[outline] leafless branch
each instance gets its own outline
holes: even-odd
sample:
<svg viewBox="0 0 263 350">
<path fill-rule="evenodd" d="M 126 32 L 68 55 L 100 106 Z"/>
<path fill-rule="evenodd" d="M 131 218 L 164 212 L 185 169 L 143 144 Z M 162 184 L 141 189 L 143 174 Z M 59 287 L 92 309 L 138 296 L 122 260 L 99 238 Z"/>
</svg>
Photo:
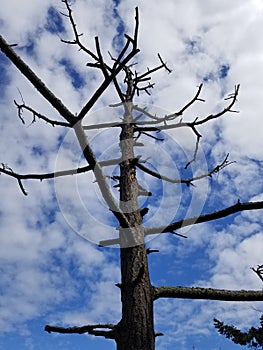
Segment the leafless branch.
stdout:
<svg viewBox="0 0 263 350">
<path fill-rule="evenodd" d="M 167 63 L 163 61 L 163 60 L 160 54 L 158 52 L 158 57 L 161 62 L 162 66 L 163 67 L 169 72 L 167 73 L 172 73 L 172 70 L 168 68 Z"/>
<path fill-rule="evenodd" d="M 99 57 L 97 56 L 90 50 L 84 45 L 82 43 L 80 39 L 80 37 L 84 34 L 79 34 L 77 28 L 75 21 L 74 22 L 73 12 L 70 5 L 68 0 L 62 0 L 62 3 L 65 3 L 66 9 L 68 14 L 66 15 L 62 13 L 62 15 L 63 15 L 69 18 L 70 23 L 74 34 L 74 40 L 72 41 L 62 39 L 60 40 L 64 43 L 76 45 L 80 48 L 79 49 L 83 51 L 93 58 L 96 62 L 100 63 L 99 61 Z"/>
<path fill-rule="evenodd" d="M 78 120 L 82 120 L 92 107 L 98 99 L 107 88 L 110 84 L 112 82 L 114 82 L 116 88 L 117 85 L 117 90 L 121 95 L 121 93 L 118 88 L 118 85 L 116 79 L 117 75 L 123 70 L 134 56 L 140 51 L 137 47 L 137 43 L 135 46 L 135 42 L 138 40 L 134 38 L 133 43 L 133 48 L 130 53 L 128 53 L 121 61 L 120 56 L 124 56 L 124 52 L 121 52 L 119 56 L 116 60 L 114 64 L 114 69 L 111 70 L 111 74 L 105 77 L 104 81 L 102 82 L 100 86 L 91 97 L 89 100 L 79 113 L 78 116 Z M 136 21 L 136 26 L 138 26 L 139 21 Z M 127 50 L 129 45 L 126 45 L 125 48 L 127 47 Z M 135 33 L 136 35 L 136 31 L 135 29 Z M 118 64 L 115 63 L 118 62 Z"/>
<path fill-rule="evenodd" d="M 115 331 L 114 329 L 115 325 L 111 324 L 96 324 L 94 325 L 87 325 L 79 327 L 69 327 L 67 328 L 63 327 L 59 327 L 47 325 L 45 327 L 45 331 L 49 333 L 53 332 L 57 333 L 68 334 L 82 334 L 87 333 L 91 335 L 99 336 L 103 336 L 107 339 L 115 339 Z M 102 330 L 98 330 L 101 329 L 109 329 L 108 331 Z"/>
<path fill-rule="evenodd" d="M 237 85 L 236 85 L 233 93 L 229 94 L 227 98 L 224 99 L 227 100 L 231 100 L 231 101 L 228 106 L 227 106 L 222 110 L 219 112 L 215 114 L 211 114 L 203 119 L 198 121 L 196 120 L 194 123 L 195 126 L 203 124 L 210 120 L 219 118 L 220 117 L 228 112 L 237 113 L 239 112 L 231 109 L 237 101 L 238 96 L 240 87 L 240 84 L 239 84 Z"/>
<path fill-rule="evenodd" d="M 192 163 L 196 161 L 199 145 L 200 140 L 202 136 L 197 130 L 194 125 L 189 125 L 191 128 L 193 132 L 196 136 L 196 141 L 195 148 L 192 160 L 191 160 L 186 164 L 185 169 L 187 169 Z"/>
<path fill-rule="evenodd" d="M 76 123 L 77 121 L 82 119 L 94 104 L 111 82 L 123 68 L 131 59 L 135 55 L 139 52 L 139 49 L 133 50 L 127 55 L 115 70 L 109 77 L 104 79 L 104 81 L 82 109 L 76 118 L 62 103 L 44 84 L 37 76 L 12 49 L 0 35 L 0 48 L 6 55 L 26 77 L 37 89 L 41 94 L 60 114 L 69 123 L 73 126 L 84 156 L 91 168 L 100 187 L 103 197 L 110 209 L 123 227 L 129 227 L 128 220 L 117 204 L 111 192 L 101 168 L 88 142 L 85 134 L 80 122 Z M 18 185 L 21 185 L 20 181 Z"/>
<path fill-rule="evenodd" d="M 150 75 L 155 72 L 163 68 L 164 68 L 170 73 L 172 72 L 163 61 L 161 58 L 161 57 L 158 53 L 158 58 L 160 59 L 161 63 L 161 64 L 151 69 L 148 68 L 146 72 L 140 75 L 136 75 L 136 83 L 143 82 L 151 79 Z"/>
<path fill-rule="evenodd" d="M 97 37 L 95 37 L 95 42 L 98 58 L 101 69 L 106 79 L 107 78 L 109 77 L 109 74 L 106 67 L 107 67 L 107 66 L 104 61 L 102 55 L 99 42 L 99 38 Z M 110 70 L 112 69 L 107 68 Z"/>
<path fill-rule="evenodd" d="M 17 179 L 18 183 L 19 186 L 22 192 L 26 197 L 27 195 L 27 193 L 23 186 L 21 179 L 21 178 L 16 176 L 17 174 L 13 172 L 12 168 L 11 168 L 7 165 L 3 163 L 1 163 L 2 167 L 1 169 L 0 167 L 0 174 L 3 173 L 4 173 Z"/>
<path fill-rule="evenodd" d="M 201 93 L 202 87 L 203 89 L 203 84 L 200 84 L 198 87 L 198 89 L 195 96 L 194 96 L 192 100 L 185 105 L 181 110 L 175 113 L 176 116 L 182 116 L 186 109 L 187 109 L 197 101 L 205 102 L 205 100 L 200 98 L 199 97 Z M 170 115 L 173 116 L 173 115 L 174 114 Z"/>
<path fill-rule="evenodd" d="M 242 203 L 238 200 L 236 204 L 221 210 L 210 213 L 181 220 L 174 222 L 170 225 L 150 228 L 145 228 L 145 235 L 155 234 L 163 232 L 171 232 L 171 230 L 176 230 L 180 228 L 192 225 L 211 221 L 226 217 L 242 211 L 255 210 L 259 209 L 263 209 L 263 201 Z"/>
<path fill-rule="evenodd" d="M 148 168 L 140 162 L 137 163 L 137 167 L 146 173 L 152 176 L 165 181 L 172 183 L 185 183 L 189 187 L 192 182 L 208 177 L 212 177 L 213 174 L 217 173 L 227 166 L 235 162 L 230 162 L 228 159 L 229 154 L 228 153 L 224 160 L 210 171 L 207 173 L 194 177 L 187 179 L 173 179 L 169 177 L 163 175 Z"/>
<path fill-rule="evenodd" d="M 190 127 L 190 123 L 184 123 L 180 122 L 176 124 L 168 125 L 166 123 L 177 118 L 183 114 L 185 110 L 191 106 L 195 101 L 200 101 L 204 102 L 204 100 L 199 98 L 201 91 L 203 85 L 201 84 L 198 88 L 197 92 L 193 99 L 183 107 L 180 111 L 167 115 L 163 117 L 159 117 L 148 112 L 146 108 L 139 107 L 138 105 L 133 105 L 133 109 L 141 113 L 152 120 L 150 121 L 136 121 L 136 126 L 135 131 L 151 131 L 166 130 L 181 127 Z M 124 123 L 116 121 L 116 122 L 107 123 L 84 126 L 82 127 L 86 130 L 105 128 L 112 127 L 121 127 Z M 124 100 L 120 103 L 110 105 L 110 107 L 118 107 L 122 105 L 126 102 Z M 165 124 L 162 126 L 154 127 L 153 124 L 163 123 Z M 148 124 L 150 126 L 143 129 L 142 127 L 140 130 L 140 126 L 144 126 Z M 140 76 L 139 77 L 140 79 L 148 74 L 147 72 Z M 163 66 L 158 66 L 158 69 L 165 67 Z M 124 95 L 120 92 L 119 97 Z M 149 70 L 151 73 L 155 70 Z M 140 89 L 145 89 L 144 87 Z"/>
<path fill-rule="evenodd" d="M 171 233 L 175 230 L 180 229 L 180 228 L 193 225 L 223 218 L 236 213 L 243 211 L 263 209 L 263 201 L 242 203 L 239 201 L 234 205 L 221 210 L 199 216 L 197 216 L 174 222 L 170 225 L 157 227 L 148 228 L 144 228 L 145 236 L 153 234 L 166 233 L 164 232 Z M 109 246 L 119 244 L 119 239 L 118 238 L 114 239 L 105 240 L 101 241 L 99 245 L 102 246 Z"/>
<path fill-rule="evenodd" d="M 191 160 L 186 164 L 185 169 L 189 167 L 190 164 L 196 161 L 200 140 L 202 136 L 199 132 L 196 127 L 209 121 L 210 120 L 215 119 L 220 117 L 228 112 L 237 112 L 232 110 L 233 105 L 236 103 L 240 85 L 235 86 L 235 91 L 226 98 L 228 101 L 230 98 L 231 102 L 224 109 L 219 112 L 215 114 L 211 114 L 199 121 L 197 117 L 193 122 L 182 122 L 182 119 L 179 123 L 167 125 L 166 123 L 169 119 L 174 118 L 183 113 L 190 106 L 197 100 L 202 101 L 199 97 L 202 87 L 202 85 L 200 85 L 196 94 L 192 100 L 182 108 L 179 112 L 166 116 L 163 118 L 158 118 L 149 114 L 147 114 L 158 122 L 162 120 L 164 121 L 164 125 L 157 126 L 136 126 L 140 124 L 138 122 L 134 129 L 135 132 L 143 133 L 153 131 L 158 131 L 163 130 L 174 129 L 183 127 L 187 127 L 191 129 L 196 136 L 196 141 L 195 148 L 192 160 Z M 144 109 L 138 109 L 138 107 L 134 106 L 134 109 L 139 110 L 144 114 Z"/>
<path fill-rule="evenodd" d="M 20 174 L 16 173 L 9 167 L 3 163 L 2 164 L 2 168 L 0 168 L 0 173 L 2 173 L 17 179 L 17 180 L 22 191 L 24 195 L 27 195 L 27 193 L 24 189 L 22 185 L 22 180 L 34 179 L 42 181 L 42 180 L 55 178 L 84 173 L 92 170 L 92 167 L 89 165 L 73 169 L 59 171 L 55 172 L 39 174 Z M 99 163 L 101 167 L 114 165 L 119 163 L 122 160 L 119 158 L 110 160 L 104 161 L 102 161 Z"/>
<path fill-rule="evenodd" d="M 138 135 L 135 139 L 136 142 L 142 134 L 143 135 L 144 135 L 151 138 L 155 139 L 157 141 L 164 141 L 164 139 L 162 138 L 157 137 L 146 132 L 142 131 L 141 130 L 138 134 Z M 161 130 L 156 129 L 156 132 L 158 132 Z"/>
<path fill-rule="evenodd" d="M 59 113 L 68 123 L 72 125 L 76 122 L 76 118 L 67 108 L 47 87 L 41 80 L 24 62 L 15 52 L 8 44 L 0 34 L 0 49 L 10 60 L 18 69 L 31 83 L 40 93 Z"/>
<path fill-rule="evenodd" d="M 22 117 L 23 111 L 24 109 L 32 113 L 33 117 L 31 124 L 35 123 L 37 117 L 52 125 L 53 127 L 55 126 L 59 126 L 72 127 L 70 123 L 57 121 L 50 119 L 47 117 L 39 113 L 30 107 L 25 104 L 24 101 L 22 104 L 18 104 L 15 99 L 14 102 L 17 107 L 18 112 L 18 116 L 24 125 L 25 123 L 23 116 Z"/>
<path fill-rule="evenodd" d="M 159 287 L 153 287 L 154 299 L 156 300 L 160 298 L 173 298 L 196 299 L 214 300 L 229 301 L 263 301 L 263 291 L 247 290 L 228 290 L 208 288 L 192 287 L 178 287 L 163 286 Z"/>
</svg>

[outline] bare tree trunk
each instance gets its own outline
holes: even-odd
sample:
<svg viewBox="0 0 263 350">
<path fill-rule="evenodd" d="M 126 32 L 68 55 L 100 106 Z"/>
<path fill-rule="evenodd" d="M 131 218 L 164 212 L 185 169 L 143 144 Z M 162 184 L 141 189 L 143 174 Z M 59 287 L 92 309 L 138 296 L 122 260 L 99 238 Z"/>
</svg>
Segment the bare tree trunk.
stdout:
<svg viewBox="0 0 263 350">
<path fill-rule="evenodd" d="M 153 318 L 153 294 L 149 276 L 147 256 L 146 248 L 144 242 L 144 231 L 142 225 L 142 219 L 138 205 L 138 185 L 136 177 L 136 160 L 134 157 L 134 145 L 131 107 L 128 103 L 125 107 L 124 123 L 120 137 L 120 144 L 122 152 L 122 161 L 120 165 L 120 207 L 126 215 L 130 225 L 130 229 L 124 228 L 120 228 L 120 235 L 121 247 L 120 252 L 122 281 L 121 282 L 122 314 L 122 318 L 118 326 L 118 330 L 116 338 L 117 350 L 153 350 L 155 347 L 155 342 Z"/>
</svg>

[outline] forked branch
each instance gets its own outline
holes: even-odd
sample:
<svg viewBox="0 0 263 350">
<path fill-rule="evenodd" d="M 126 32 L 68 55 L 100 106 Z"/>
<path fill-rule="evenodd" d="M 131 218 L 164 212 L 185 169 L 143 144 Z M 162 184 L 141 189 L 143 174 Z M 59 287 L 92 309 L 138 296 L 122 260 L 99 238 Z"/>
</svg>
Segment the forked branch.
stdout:
<svg viewBox="0 0 263 350">
<path fill-rule="evenodd" d="M 208 177 L 212 177 L 212 175 L 217 173 L 223 169 L 227 166 L 233 163 L 228 160 L 229 153 L 227 155 L 223 161 L 207 173 L 201 175 L 186 179 L 174 179 L 163 175 L 148 168 L 140 162 L 137 163 L 137 167 L 146 173 L 152 176 L 162 180 L 165 181 L 172 183 L 184 183 L 188 186 L 189 186 L 195 181 Z"/>
<path fill-rule="evenodd" d="M 14 100 L 15 105 L 17 106 L 18 116 L 24 125 L 25 123 L 23 116 L 23 110 L 26 110 L 32 113 L 32 120 L 31 124 L 35 123 L 36 121 L 36 117 L 43 120 L 48 123 L 52 125 L 53 127 L 56 126 L 72 127 L 70 123 L 53 120 L 39 113 L 32 108 L 26 105 L 25 103 L 19 104 Z"/>
</svg>

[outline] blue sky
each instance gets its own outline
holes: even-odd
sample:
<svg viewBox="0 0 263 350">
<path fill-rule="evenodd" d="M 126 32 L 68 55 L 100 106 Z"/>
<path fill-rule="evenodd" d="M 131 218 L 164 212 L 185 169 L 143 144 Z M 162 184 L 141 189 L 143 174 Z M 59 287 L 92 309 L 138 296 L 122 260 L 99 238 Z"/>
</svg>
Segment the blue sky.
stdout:
<svg viewBox="0 0 263 350">
<path fill-rule="evenodd" d="M 99 36 L 104 57 L 110 63 L 109 51 L 115 56 L 122 42 L 120 32 L 133 33 L 135 6 L 139 5 L 140 17 L 139 45 L 142 53 L 135 59 L 139 73 L 159 63 L 157 56 L 158 51 L 174 72 L 169 75 L 165 72 L 157 72 L 152 79 L 156 83 L 151 95 L 142 95 L 135 101 L 157 115 L 169 114 L 178 110 L 193 97 L 199 84 L 204 83 L 202 94 L 207 103 L 197 103 L 185 113 L 184 119 L 192 121 L 195 117 L 215 113 L 225 106 L 224 97 L 233 92 L 235 84 L 242 84 L 237 107 L 240 113 L 227 115 L 199 129 L 203 135 L 196 163 L 187 171 L 182 169 L 193 154 L 196 139 L 187 131 L 170 130 L 162 134 L 164 143 L 144 137 L 145 148 L 136 150 L 149 158 L 147 165 L 170 177 L 187 176 L 200 173 L 220 163 L 229 151 L 231 160 L 236 162 L 211 179 L 202 180 L 189 187 L 165 183 L 137 171 L 140 183 L 155 194 L 152 198 L 141 199 L 140 205 L 151 208 L 145 219 L 146 227 L 161 225 L 173 220 L 222 208 L 235 203 L 238 198 L 243 201 L 262 199 L 263 128 L 261 119 L 262 109 L 263 52 L 260 35 L 262 22 L 263 4 L 261 0 L 212 1 L 179 1 L 166 0 L 161 3 L 129 0 L 109 1 L 75 0 L 73 13 L 84 42 L 90 49 L 94 48 L 94 35 Z M 115 223 L 101 197 L 91 173 L 52 181 L 28 181 L 23 183 L 29 196 L 23 197 L 16 180 L 0 175 L 0 271 L 0 349 L 10 350 L 81 349 L 115 349 L 114 342 L 90 336 L 51 335 L 42 331 L 47 323 L 68 326 L 120 321 L 120 296 L 115 284 L 120 281 L 118 249 L 112 248 L 98 248 L 97 243 L 102 239 L 116 237 Z M 262 263 L 262 216 L 259 211 L 239 214 L 227 219 L 186 228 L 180 232 L 189 237 L 182 239 L 164 234 L 150 239 L 147 245 L 161 251 L 149 256 L 151 278 L 154 285 L 180 285 L 235 289 L 262 289 L 262 284 L 249 268 Z M 16 50 L 57 96 L 75 113 L 79 111 L 102 80 L 100 75 L 86 67 L 89 58 L 75 47 L 61 43 L 60 38 L 72 40 L 72 33 L 67 18 L 58 13 L 65 10 L 61 1 L 41 0 L 23 3 L 17 0 L 2 0 L 0 19 L 0 31 L 9 43 L 18 43 Z M 18 118 L 13 100 L 21 101 L 21 94 L 28 105 L 53 119 L 61 118 L 56 113 L 4 57 L 0 55 L 1 116 L 0 131 L 1 161 L 20 173 L 47 172 L 84 165 L 80 151 L 72 133 L 59 127 L 53 127 L 41 121 L 31 124 L 33 116 L 24 112 L 25 126 Z M 243 328 L 258 324 L 262 303 L 235 303 L 161 299 L 155 305 L 156 330 L 166 334 L 158 339 L 156 349 L 235 350 L 238 346 L 218 335 L 213 327 L 213 316 Z M 118 130 L 87 131 L 89 140 L 100 160 L 118 157 Z M 121 112 L 108 106 L 119 101 L 113 89 L 109 89 L 85 119 L 86 125 L 118 120 Z M 116 174 L 116 168 L 105 168 L 105 175 Z"/>
</svg>

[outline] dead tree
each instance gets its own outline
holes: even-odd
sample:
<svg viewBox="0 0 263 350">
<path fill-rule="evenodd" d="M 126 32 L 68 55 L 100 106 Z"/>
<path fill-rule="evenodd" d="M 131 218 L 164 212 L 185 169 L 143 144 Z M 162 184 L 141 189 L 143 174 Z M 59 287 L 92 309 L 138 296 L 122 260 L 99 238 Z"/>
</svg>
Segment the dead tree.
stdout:
<svg viewBox="0 0 263 350">
<path fill-rule="evenodd" d="M 222 290 L 194 287 L 180 287 L 152 286 L 149 274 L 147 253 L 153 252 L 146 249 L 145 236 L 152 234 L 169 233 L 181 236 L 175 231 L 183 227 L 221 218 L 245 210 L 263 209 L 263 201 L 243 203 L 239 200 L 231 206 L 215 212 L 174 222 L 159 227 L 145 228 L 143 224 L 143 215 L 148 211 L 139 207 L 137 198 L 141 195 L 151 196 L 151 193 L 143 189 L 137 180 L 136 172 L 141 171 L 164 181 L 176 184 L 184 184 L 188 186 L 205 177 L 211 177 L 230 164 L 227 154 L 220 164 L 212 167 L 207 173 L 186 179 L 167 177 L 148 168 L 142 158 L 136 155 L 135 148 L 143 145 L 140 138 L 142 135 L 159 139 L 154 133 L 171 129 L 189 128 L 197 139 L 192 159 L 185 167 L 196 161 L 201 136 L 199 126 L 233 112 L 239 91 L 239 85 L 235 86 L 234 91 L 226 97 L 226 106 L 217 113 L 187 121 L 183 119 L 185 111 L 197 101 L 205 101 L 200 97 L 203 86 L 199 86 L 193 98 L 178 111 L 168 115 L 155 115 L 139 105 L 134 99 L 142 93 L 148 93 L 153 87 L 151 77 L 154 72 L 163 69 L 170 74 L 170 70 L 163 58 L 158 54 L 159 64 L 152 68 L 147 68 L 144 73 L 137 73 L 134 64 L 134 58 L 140 51 L 138 47 L 139 17 L 138 9 L 135 10 L 135 28 L 133 36 L 125 34 L 125 42 L 117 57 L 111 57 L 112 65 L 107 64 L 102 54 L 99 38 L 95 36 L 95 51 L 91 50 L 82 43 L 68 0 L 62 0 L 66 8 L 66 13 L 73 31 L 73 39 L 63 41 L 83 51 L 91 61 L 86 65 L 91 69 L 99 70 L 103 76 L 103 80 L 94 93 L 83 106 L 77 115 L 73 114 L 52 92 L 41 80 L 39 76 L 18 56 L 13 47 L 0 37 L 0 49 L 46 100 L 60 115 L 65 121 L 54 120 L 38 112 L 25 103 L 16 103 L 19 116 L 23 123 L 22 111 L 26 110 L 33 114 L 33 120 L 40 119 L 51 125 L 73 129 L 87 163 L 86 167 L 43 174 L 19 174 L 3 163 L 0 172 L 16 179 L 23 194 L 27 194 L 24 185 L 25 179 L 37 179 L 41 180 L 92 171 L 106 204 L 119 223 L 119 239 L 105 240 L 100 242 L 101 247 L 116 244 L 120 246 L 121 281 L 118 285 L 121 293 L 122 317 L 118 324 L 99 324 L 68 328 L 49 326 L 44 327 L 47 332 L 69 333 L 87 333 L 115 340 L 118 350 L 153 350 L 155 346 L 155 337 L 162 334 L 155 332 L 153 314 L 154 301 L 161 298 L 179 298 L 236 301 L 256 301 L 263 300 L 263 292 L 251 290 Z M 84 130 L 109 127 L 120 128 L 120 139 L 121 158 L 98 162 Z M 83 125 L 83 120 L 104 92 L 113 86 L 120 100 L 115 106 L 123 106 L 123 117 L 121 121 L 113 121 L 105 124 Z M 104 174 L 103 167 L 119 163 L 119 175 L 117 179 L 120 192 L 119 204 L 113 195 L 107 178 Z M 124 83 L 121 79 L 124 73 Z"/>
</svg>

